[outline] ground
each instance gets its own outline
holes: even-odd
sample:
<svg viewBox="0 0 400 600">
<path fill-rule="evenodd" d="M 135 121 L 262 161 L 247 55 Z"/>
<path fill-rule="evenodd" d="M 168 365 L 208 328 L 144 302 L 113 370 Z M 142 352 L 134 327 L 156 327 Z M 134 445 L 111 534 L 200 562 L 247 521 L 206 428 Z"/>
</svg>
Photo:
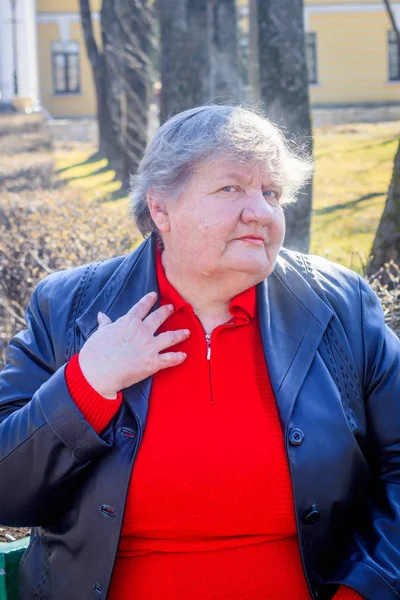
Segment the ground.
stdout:
<svg viewBox="0 0 400 600">
<path fill-rule="evenodd" d="M 315 131 L 315 145 L 316 173 L 314 183 L 314 195 L 311 240 L 311 252 L 334 260 L 361 272 L 367 261 L 375 234 L 384 206 L 391 177 L 394 157 L 398 143 L 400 131 L 400 121 L 387 123 L 359 124 L 321 128 Z"/>
<path fill-rule="evenodd" d="M 30 534 L 30 529 L 24 528 L 9 528 L 2 526 L 4 527 L 0 527 L 0 543 L 4 542 L 8 542 L 23 538 Z"/>
</svg>

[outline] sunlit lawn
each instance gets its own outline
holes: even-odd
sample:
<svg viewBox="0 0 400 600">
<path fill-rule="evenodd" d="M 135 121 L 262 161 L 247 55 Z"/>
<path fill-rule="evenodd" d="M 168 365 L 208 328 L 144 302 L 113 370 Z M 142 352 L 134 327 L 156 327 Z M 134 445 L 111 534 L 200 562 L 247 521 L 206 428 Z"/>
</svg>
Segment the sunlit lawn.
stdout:
<svg viewBox="0 0 400 600">
<path fill-rule="evenodd" d="M 360 271 L 367 260 L 378 223 L 383 209 L 390 180 L 394 156 L 400 133 L 400 121 L 390 123 L 356 124 L 315 129 L 315 142 L 316 172 L 314 182 L 314 203 L 312 223 L 311 252 L 322 255 Z M 128 197 L 114 178 L 115 173 L 107 168 L 107 161 L 95 154 L 95 148 L 89 144 L 77 144 L 67 149 L 58 148 L 55 153 L 56 168 L 61 179 L 68 180 L 69 184 L 82 190 L 84 197 L 90 198 L 95 196 L 104 198 L 106 208 L 128 211 Z"/>
<path fill-rule="evenodd" d="M 312 225 L 311 252 L 322 255 L 360 271 L 368 258 L 373 240 L 384 206 L 391 177 L 394 155 L 397 148 L 400 131 L 400 122 L 348 125 L 316 130 L 315 139 L 316 172 L 314 183 L 314 205 Z"/>
<path fill-rule="evenodd" d="M 84 198 L 101 198 L 105 200 L 105 206 L 122 211 L 128 210 L 128 198 L 126 192 L 121 189 L 121 182 L 115 179 L 115 172 L 109 168 L 107 159 L 100 157 L 96 152 L 96 148 L 91 144 L 85 144 L 70 144 L 66 150 L 61 144 L 54 153 L 55 167 L 59 178 L 68 182 L 69 185 L 82 191 Z"/>
</svg>

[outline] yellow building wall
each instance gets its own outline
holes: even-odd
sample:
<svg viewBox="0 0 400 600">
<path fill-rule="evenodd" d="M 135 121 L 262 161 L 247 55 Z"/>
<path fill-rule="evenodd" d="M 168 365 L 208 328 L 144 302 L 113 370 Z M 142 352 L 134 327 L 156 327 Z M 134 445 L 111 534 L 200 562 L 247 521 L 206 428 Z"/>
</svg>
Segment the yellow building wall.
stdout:
<svg viewBox="0 0 400 600">
<path fill-rule="evenodd" d="M 310 87 L 310 102 L 318 104 L 334 103 L 338 104 L 400 102 L 400 83 L 388 82 L 388 55 L 387 32 L 391 29 L 389 20 L 383 9 L 382 12 L 362 13 L 363 12 L 351 13 L 309 14 L 308 30 L 317 32 L 318 85 Z"/>
<path fill-rule="evenodd" d="M 378 12 L 335 12 L 327 13 L 311 12 L 308 17 L 308 31 L 315 31 L 317 35 L 318 84 L 310 86 L 310 99 L 313 105 L 400 102 L 400 82 L 388 82 L 388 60 L 387 33 L 391 27 L 382 2 L 382 10 Z M 87 58 L 84 41 L 79 20 L 79 0 L 37 0 L 40 87 L 41 101 L 45 108 L 55 117 L 95 116 L 95 94 L 90 63 Z M 65 14 L 74 16 L 69 27 L 69 39 L 78 41 L 80 45 L 80 57 L 81 93 L 76 95 L 53 94 L 51 64 L 51 42 L 61 39 L 57 19 L 62 19 Z M 353 4 L 350 0 L 305 0 L 305 6 Z M 100 11 L 102 0 L 91 0 L 92 11 Z M 94 21 L 94 30 L 98 43 L 100 40 L 100 21 Z M 46 20 L 54 14 L 54 23 L 40 23 L 40 15 L 46 15 Z M 376 0 L 362 0 L 359 4 L 376 4 Z M 248 0 L 237 0 L 241 6 L 248 4 Z M 245 28 L 249 21 L 245 16 Z M 392 3 L 400 6 L 398 1 Z"/>
<path fill-rule="evenodd" d="M 36 5 L 37 13 L 50 12 L 66 12 L 68 13 L 75 12 L 79 13 L 79 0 L 36 0 Z M 91 11 L 99 11 L 101 7 L 102 0 L 90 0 Z"/>
<path fill-rule="evenodd" d="M 80 74 L 81 92 L 77 94 L 53 94 L 51 47 L 51 43 L 60 39 L 59 27 L 56 23 L 38 23 L 38 32 L 39 70 L 41 102 L 53 117 L 72 117 L 95 116 L 96 110 L 96 98 L 90 62 L 87 57 L 81 26 L 79 22 L 71 22 L 69 30 L 69 40 L 79 41 L 80 53 Z M 100 39 L 100 22 L 94 22 L 94 31 L 96 38 Z"/>
<path fill-rule="evenodd" d="M 51 23 L 43 23 L 38 26 L 38 52 L 39 74 L 39 86 L 42 105 L 49 110 L 49 100 L 52 95 L 52 75 L 50 53 L 51 42 L 55 40 L 59 39 L 58 25 Z"/>
</svg>

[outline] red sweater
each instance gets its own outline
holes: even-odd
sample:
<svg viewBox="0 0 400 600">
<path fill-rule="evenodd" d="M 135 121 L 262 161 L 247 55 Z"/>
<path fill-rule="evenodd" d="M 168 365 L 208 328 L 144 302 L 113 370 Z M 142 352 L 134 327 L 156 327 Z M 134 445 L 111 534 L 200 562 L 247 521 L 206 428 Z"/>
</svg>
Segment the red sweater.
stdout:
<svg viewBox="0 0 400 600">
<path fill-rule="evenodd" d="M 267 372 L 256 313 L 255 287 L 235 297 L 230 304 L 231 320 L 213 330 L 209 350 L 202 326 L 192 308 L 167 281 L 158 252 L 157 269 L 161 304 L 172 303 L 176 310 L 158 331 L 188 328 L 192 331 L 189 339 L 173 348 L 188 353 L 183 365 L 155 373 L 153 382 L 146 426 L 131 478 L 120 542 L 108 600 L 129 599 L 133 590 L 136 600 L 174 599 L 213 600 L 218 598 L 241 599 L 278 599 L 309 600 L 310 596 L 303 573 L 297 537 L 291 483 L 278 414 Z M 120 407 L 121 395 L 113 402 L 95 393 L 83 377 L 76 354 L 66 368 L 67 383 L 73 397 L 86 419 L 100 432 Z M 357 600 L 360 596 L 342 585 L 334 600 Z"/>
</svg>

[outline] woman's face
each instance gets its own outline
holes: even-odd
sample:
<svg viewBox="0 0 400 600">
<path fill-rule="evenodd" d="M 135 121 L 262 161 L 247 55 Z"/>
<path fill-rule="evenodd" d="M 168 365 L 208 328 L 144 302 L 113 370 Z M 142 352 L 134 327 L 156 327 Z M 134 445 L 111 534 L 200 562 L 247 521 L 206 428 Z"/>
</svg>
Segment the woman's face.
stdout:
<svg viewBox="0 0 400 600">
<path fill-rule="evenodd" d="M 270 175 L 261 165 L 248 166 L 231 158 L 222 158 L 217 160 L 204 162 L 197 167 L 190 182 L 180 197 L 167 203 L 167 230 L 163 234 L 166 251 L 173 255 L 174 263 L 179 259 L 183 268 L 188 267 L 204 275 L 218 276 L 232 272 L 247 274 L 256 281 L 260 281 L 269 275 L 273 269 L 284 238 L 284 216 L 280 202 L 281 190 L 274 184 Z M 250 239 L 245 236 L 257 236 L 259 239 Z"/>
</svg>

